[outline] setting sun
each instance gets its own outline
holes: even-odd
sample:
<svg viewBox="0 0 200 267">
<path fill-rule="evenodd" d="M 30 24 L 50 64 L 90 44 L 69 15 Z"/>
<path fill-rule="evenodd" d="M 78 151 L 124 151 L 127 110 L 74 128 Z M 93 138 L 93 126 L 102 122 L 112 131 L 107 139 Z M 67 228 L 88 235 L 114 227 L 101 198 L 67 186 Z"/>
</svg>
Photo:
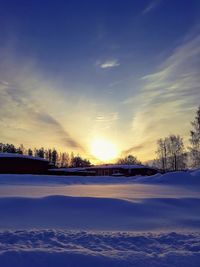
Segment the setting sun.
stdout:
<svg viewBox="0 0 200 267">
<path fill-rule="evenodd" d="M 94 139 L 91 145 L 91 153 L 98 159 L 102 161 L 106 161 L 111 160 L 117 157 L 118 153 L 116 146 L 110 142 L 106 140 L 102 139 Z"/>
</svg>

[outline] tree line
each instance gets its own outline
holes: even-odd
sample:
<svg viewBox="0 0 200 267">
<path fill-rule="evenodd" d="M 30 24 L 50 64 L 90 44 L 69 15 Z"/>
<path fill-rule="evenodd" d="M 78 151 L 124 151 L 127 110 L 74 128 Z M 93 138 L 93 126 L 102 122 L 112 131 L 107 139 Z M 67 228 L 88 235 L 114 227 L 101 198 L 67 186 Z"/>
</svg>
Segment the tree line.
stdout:
<svg viewBox="0 0 200 267">
<path fill-rule="evenodd" d="M 153 165 L 158 168 L 164 171 L 172 171 L 183 170 L 189 167 L 195 168 L 200 167 L 200 105 L 196 112 L 195 118 L 191 123 L 192 128 L 190 132 L 190 136 L 189 141 L 190 146 L 186 149 L 184 145 L 183 138 L 179 135 L 170 134 L 168 137 L 162 138 L 157 141 L 157 148 L 156 153 L 158 158 L 154 160 Z"/>
<path fill-rule="evenodd" d="M 55 148 L 51 149 L 46 149 L 42 147 L 40 148 L 36 148 L 32 149 L 30 148 L 26 149 L 22 144 L 18 147 L 17 147 L 12 144 L 8 144 L 0 143 L 0 153 L 15 153 L 23 155 L 27 155 L 37 157 L 43 158 L 47 160 L 57 167 L 65 168 L 66 167 L 86 167 L 91 166 L 91 164 L 89 160 L 84 158 L 79 155 L 74 155 L 73 151 L 70 155 L 69 153 L 65 152 L 58 152 Z"/>
<path fill-rule="evenodd" d="M 13 153 L 30 156 L 43 158 L 47 160 L 53 164 L 54 165 L 61 168 L 70 167 L 87 167 L 91 166 L 91 162 L 87 159 L 82 157 L 79 155 L 74 155 L 74 153 L 60 152 L 58 152 L 55 148 L 51 149 L 46 149 L 42 147 L 38 149 L 38 148 L 31 149 L 31 148 L 26 149 L 22 144 L 18 147 L 17 147 L 12 144 L 8 144 L 0 143 L 0 153 Z M 142 164 L 136 157 L 132 155 L 129 155 L 118 159 L 117 160 L 114 164 L 125 165 Z"/>
</svg>

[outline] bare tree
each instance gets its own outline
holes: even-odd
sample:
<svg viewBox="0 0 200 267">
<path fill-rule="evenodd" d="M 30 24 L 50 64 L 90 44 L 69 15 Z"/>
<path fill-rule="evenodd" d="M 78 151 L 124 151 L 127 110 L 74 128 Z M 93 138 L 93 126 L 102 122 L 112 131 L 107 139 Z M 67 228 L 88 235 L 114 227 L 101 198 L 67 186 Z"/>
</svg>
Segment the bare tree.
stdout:
<svg viewBox="0 0 200 267">
<path fill-rule="evenodd" d="M 157 152 L 156 150 L 158 157 L 158 167 L 160 168 L 164 171 L 171 170 L 175 171 L 185 169 L 186 165 L 187 155 L 185 152 L 184 148 L 183 139 L 178 135 L 168 135 L 170 136 L 163 138 L 165 139 L 159 139 L 157 142 Z"/>
<path fill-rule="evenodd" d="M 184 148 L 183 139 L 178 135 L 170 135 L 167 139 L 167 145 L 168 163 L 168 168 L 171 170 L 175 170 L 173 171 L 184 169 L 185 167 L 184 152 Z"/>
<path fill-rule="evenodd" d="M 158 167 L 164 171 L 168 170 L 167 169 L 167 142 L 166 138 L 164 139 L 159 139 L 157 142 L 157 150 L 156 152 L 158 156 L 159 161 L 158 162 L 159 166 Z"/>
</svg>

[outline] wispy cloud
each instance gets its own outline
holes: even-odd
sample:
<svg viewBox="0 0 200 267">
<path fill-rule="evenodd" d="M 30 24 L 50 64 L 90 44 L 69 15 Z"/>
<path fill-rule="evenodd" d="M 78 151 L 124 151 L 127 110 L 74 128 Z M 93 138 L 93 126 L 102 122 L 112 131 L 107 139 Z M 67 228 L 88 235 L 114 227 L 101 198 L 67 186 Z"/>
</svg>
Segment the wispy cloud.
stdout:
<svg viewBox="0 0 200 267">
<path fill-rule="evenodd" d="M 195 110 L 200 102 L 200 77 L 199 73 L 200 69 L 200 35 L 199 31 L 189 35 L 173 50 L 171 54 L 158 68 L 155 72 L 141 78 L 142 86 L 140 90 L 140 94 L 124 103 L 134 105 L 137 110 L 134 114 L 132 122 L 132 126 L 134 145 L 142 143 L 149 143 L 148 148 L 152 145 L 155 147 L 155 143 L 158 138 L 165 136 L 171 133 L 180 134 L 184 137 L 187 142 L 190 126 L 190 122 L 193 118 Z M 147 147 L 144 148 L 147 152 Z"/>
<path fill-rule="evenodd" d="M 105 114 L 101 112 L 102 113 L 97 114 L 96 119 L 97 122 L 110 123 L 119 119 L 118 112 L 113 112 Z"/>
<path fill-rule="evenodd" d="M 99 63 L 98 61 L 97 65 L 101 68 L 104 69 L 110 68 L 114 68 L 120 66 L 120 64 L 118 60 L 116 59 L 112 59 L 114 60 L 107 60 L 103 62 Z"/>
<path fill-rule="evenodd" d="M 170 102 L 174 99 L 181 101 L 180 106 L 185 105 L 182 103 L 187 102 L 187 108 L 188 106 L 188 100 L 192 101 L 191 105 L 197 103 L 200 99 L 200 93 L 199 89 L 200 79 L 199 75 L 200 65 L 199 56 L 200 58 L 200 34 L 198 34 L 188 39 L 186 38 L 183 43 L 179 45 L 160 67 L 158 71 L 149 75 L 142 77 L 142 78 L 145 83 L 143 93 L 144 98 L 147 94 L 149 96 L 151 101 L 156 104 L 161 103 L 165 100 L 165 102 Z"/>
<path fill-rule="evenodd" d="M 150 3 L 146 6 L 142 12 L 143 16 L 144 15 L 152 11 L 157 7 L 160 5 L 161 1 L 162 0 L 152 0 L 154 1 L 150 1 Z"/>
</svg>

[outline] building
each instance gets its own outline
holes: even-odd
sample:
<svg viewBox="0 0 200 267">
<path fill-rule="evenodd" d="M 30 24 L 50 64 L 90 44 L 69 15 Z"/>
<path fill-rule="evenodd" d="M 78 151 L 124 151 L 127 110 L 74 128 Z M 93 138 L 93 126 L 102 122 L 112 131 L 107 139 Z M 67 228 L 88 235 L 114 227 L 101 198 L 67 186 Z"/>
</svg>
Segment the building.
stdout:
<svg viewBox="0 0 200 267">
<path fill-rule="evenodd" d="M 88 176 L 132 176 L 141 175 L 143 176 L 148 175 L 153 175 L 159 172 L 155 169 L 147 166 L 141 165 L 116 165 L 112 164 L 114 165 L 102 165 L 89 167 L 81 168 L 63 168 L 53 169 L 49 170 L 49 174 L 56 175 L 67 175 Z"/>
<path fill-rule="evenodd" d="M 153 175 L 159 172 L 155 169 L 147 166 L 141 165 L 99 165 L 101 166 L 96 166 L 88 168 L 87 169 L 87 170 L 90 169 L 90 171 L 94 171 L 96 176 L 125 176 L 148 175 Z"/>
<path fill-rule="evenodd" d="M 11 153 L 0 153 L 0 173 L 19 174 L 46 174 L 51 167 L 51 164 L 46 160 L 41 158 L 24 155 Z"/>
</svg>

